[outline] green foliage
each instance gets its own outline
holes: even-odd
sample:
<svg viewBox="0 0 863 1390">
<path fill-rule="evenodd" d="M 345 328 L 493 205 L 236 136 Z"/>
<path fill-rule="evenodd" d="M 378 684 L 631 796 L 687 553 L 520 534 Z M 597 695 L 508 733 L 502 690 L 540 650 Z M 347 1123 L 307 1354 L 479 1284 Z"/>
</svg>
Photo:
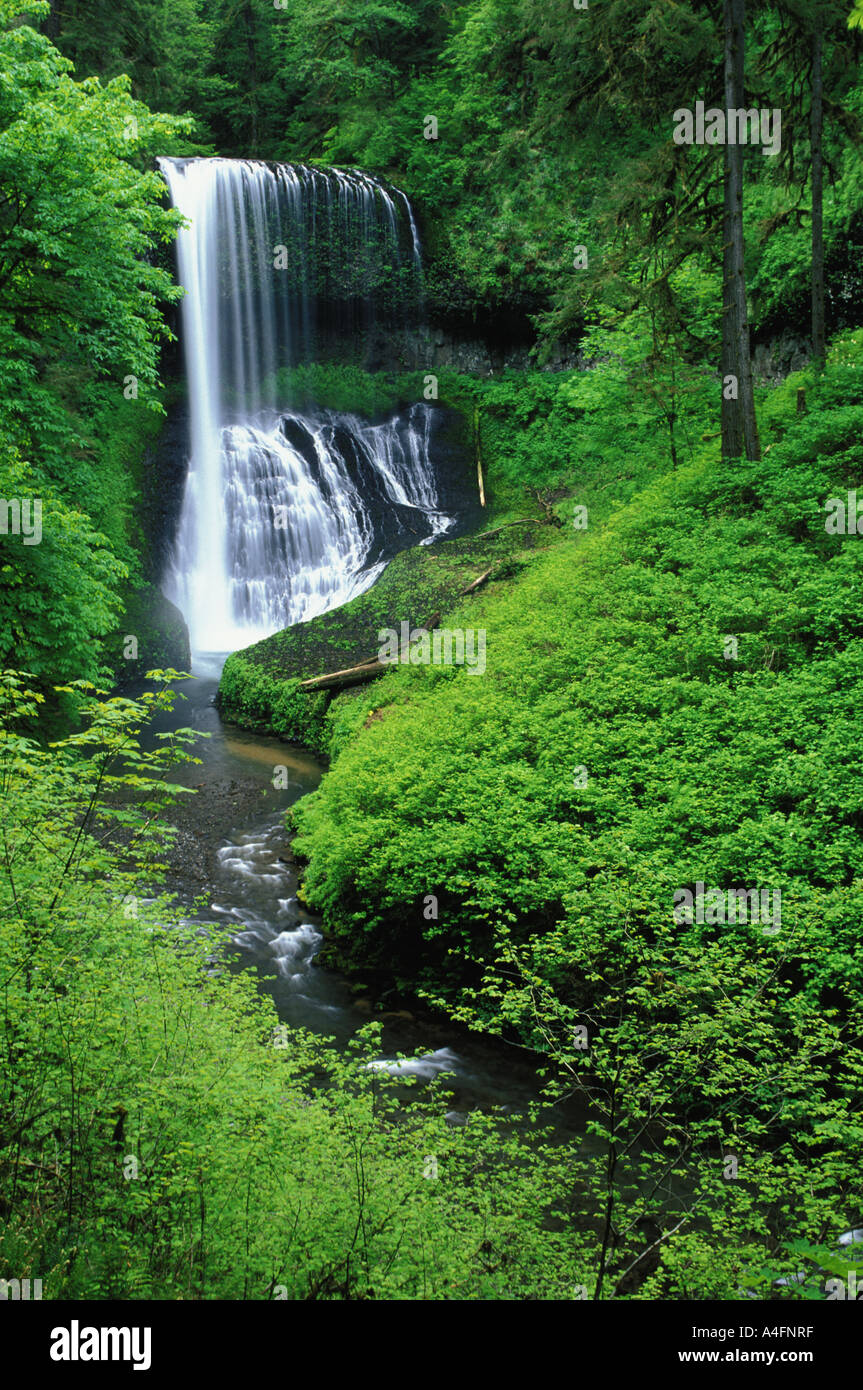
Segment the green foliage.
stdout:
<svg viewBox="0 0 863 1390">
<path fill-rule="evenodd" d="M 82 73 L 129 74 L 135 98 L 171 111 L 194 110 L 200 132 L 224 154 L 361 166 L 391 179 L 413 197 L 430 257 L 428 288 L 433 313 L 467 328 L 480 315 L 520 328 L 537 315 L 547 347 L 562 333 L 579 332 L 596 305 L 648 303 L 668 316 L 691 355 L 693 330 L 670 279 L 682 265 L 696 264 L 718 300 L 720 160 L 716 149 L 687 149 L 671 144 L 671 113 L 699 98 L 722 104 L 721 14 L 691 0 L 670 6 L 662 0 L 614 0 L 580 10 L 542 0 L 476 0 L 453 7 L 440 0 L 323 0 L 311 7 L 303 0 L 182 0 L 133 0 L 119 9 L 103 0 L 74 0 L 57 17 L 51 35 Z M 758 326 L 802 328 L 808 314 L 803 283 L 809 268 L 808 77 L 813 24 L 823 25 L 825 77 L 830 96 L 825 135 L 830 180 L 825 227 L 828 263 L 843 289 L 827 299 L 832 326 L 848 323 L 849 299 L 860 306 L 859 272 L 842 246 L 858 243 L 862 197 L 858 162 L 851 142 L 861 99 L 856 39 L 846 29 L 847 6 L 836 0 L 797 2 L 751 8 L 747 38 L 749 86 L 761 105 L 785 109 L 781 159 L 747 159 L 747 211 Z M 581 244 L 589 250 L 589 269 L 573 270 L 573 251 Z M 438 121 L 438 139 L 425 139 L 427 117 Z"/>
<path fill-rule="evenodd" d="M 3 1276 L 43 1278 L 47 1298 L 517 1299 L 586 1297 L 731 1297 L 798 1268 L 803 1243 L 825 1269 L 854 1193 L 847 1190 L 861 1134 L 845 1113 L 845 1097 L 861 1084 L 859 1056 L 847 1046 L 847 1021 L 797 999 L 789 971 L 796 937 L 753 952 L 743 933 L 678 940 L 666 921 L 645 917 L 649 881 L 613 882 L 588 924 L 572 919 L 524 948 L 501 936 L 505 981 L 490 972 L 477 997 L 485 1026 L 535 1030 L 558 1067 L 548 1100 L 574 1088 L 588 1101 L 588 1135 L 574 1166 L 570 1146 L 547 1143 L 534 1122 L 508 1123 L 474 1113 L 465 1128 L 446 1125 L 438 1083 L 405 1106 L 404 1087 L 365 1065 L 381 1045 L 369 1026 L 343 1054 L 301 1032 L 278 1033 L 271 1003 L 258 995 L 250 975 L 212 967 L 216 934 L 184 927 L 167 900 L 141 892 L 157 870 L 165 804 L 184 790 L 166 780 L 195 736 L 182 728 L 145 754 L 136 740 L 142 722 L 171 698 L 158 690 L 137 701 L 104 698 L 77 683 L 84 728 L 47 750 L 28 735 L 41 699 L 21 677 L 5 673 L 0 748 L 2 1045 L 14 1064 L 0 1079 L 0 1196 L 6 1216 L 0 1247 Z M 573 1021 L 590 1024 L 590 1053 L 572 1045 Z M 777 1122 L 794 1128 L 794 1142 L 765 1143 Z M 740 1183 L 722 1177 L 732 1147 L 740 1166 Z M 567 999 L 558 988 L 561 969 L 571 981 Z"/>
<path fill-rule="evenodd" d="M 599 1213 L 600 1255 L 594 1266 L 591 1296 L 689 1299 L 777 1295 L 780 1278 L 800 1297 L 823 1296 L 818 1277 L 838 1263 L 836 1242 L 861 1201 L 855 1159 L 862 1132 L 854 1113 L 861 1080 L 859 993 L 850 1012 L 823 1009 L 817 998 L 801 995 L 794 957 L 807 953 L 812 920 L 784 921 L 781 939 L 757 938 L 752 928 L 678 929 L 655 904 L 649 876 L 636 868 L 599 881 L 588 917 L 569 914 L 560 929 L 533 939 L 525 949 L 505 938 L 500 962 L 460 1013 L 497 1029 L 520 1028 L 557 1063 L 550 1097 L 579 1096 L 587 1117 L 587 1128 L 607 1164 L 585 1164 L 578 1183 L 587 1210 Z M 817 1232 L 834 1247 L 799 1281 L 800 1246 Z"/>
<path fill-rule="evenodd" d="M 0 250 L 4 269 L 0 277 L 0 340 L 5 367 L 0 388 L 6 420 L 40 445 L 49 475 L 74 484 L 74 456 L 87 447 L 79 414 L 91 405 L 90 392 L 95 380 L 111 380 L 119 403 L 127 375 L 136 377 L 141 395 L 157 386 L 158 341 L 165 333 L 158 303 L 179 296 L 165 271 L 150 262 L 150 252 L 173 237 L 179 216 L 163 206 L 163 186 L 158 174 L 140 167 L 154 148 L 170 137 L 173 126 L 130 98 L 128 80 L 119 77 L 103 88 L 95 78 L 75 83 L 68 73 L 68 63 L 35 30 L 11 23 L 26 7 L 4 0 L 0 17 L 0 46 L 5 76 L 0 92 Z"/>
<path fill-rule="evenodd" d="M 299 690 L 299 682 L 274 675 L 264 665 L 249 660 L 241 653 L 233 653 L 226 661 L 219 687 L 219 705 L 224 718 L 243 727 L 297 742 L 319 751 L 325 748 L 324 721 L 328 700 L 326 694 L 310 695 Z"/>
<path fill-rule="evenodd" d="M 0 1269 L 4 1277 L 41 1277 L 46 1298 L 518 1299 L 547 1291 L 553 1297 L 572 1280 L 569 1240 L 545 1222 L 557 1178 L 540 1145 L 528 1148 L 513 1129 L 476 1114 L 462 1130 L 447 1126 L 435 1090 L 405 1111 L 404 1088 L 366 1065 L 380 1045 L 371 1027 L 342 1055 L 320 1040 L 292 1030 L 284 1045 L 271 1002 L 257 994 L 252 976 L 212 967 L 217 936 L 183 925 L 167 900 L 145 894 L 158 869 L 165 805 L 184 790 L 165 779 L 189 755 L 190 729 L 163 736 L 155 752 L 142 752 L 136 736 L 144 720 L 171 701 L 159 688 L 135 701 L 102 698 L 78 682 L 70 691 L 81 703 L 83 730 L 46 749 L 28 735 L 42 699 L 19 675 L 4 674 L 0 739 L 0 977 L 3 997 L 0 1042 L 11 1064 L 0 1075 Z"/>
<path fill-rule="evenodd" d="M 818 899 L 832 933 L 813 976 L 820 988 L 843 989 L 853 977 L 853 919 L 846 893 L 861 871 L 855 827 L 860 790 L 840 751 L 853 732 L 860 653 L 856 596 L 862 559 L 854 540 L 826 535 L 824 502 L 854 486 L 860 467 L 861 406 L 847 403 L 847 384 L 858 365 L 828 371 L 809 416 L 791 416 L 762 463 L 726 469 L 707 454 L 654 482 L 583 539 L 565 534 L 510 587 L 491 585 L 448 613 L 441 625 L 487 629 L 486 676 L 435 667 L 402 667 L 375 686 L 376 717 L 347 743 L 320 790 L 296 809 L 300 849 L 311 859 L 305 889 L 353 959 L 423 961 L 428 982 L 444 966 L 456 982 L 471 976 L 470 961 L 485 960 L 498 926 L 516 926 L 520 938 L 550 929 L 567 911 L 591 913 L 601 879 L 626 872 L 633 856 L 651 871 L 656 910 L 687 882 L 772 884 L 802 908 Z M 425 922 L 416 906 L 429 891 L 441 894 L 440 922 Z M 587 788 L 573 788 L 573 767 L 589 769 Z M 727 635 L 738 638 L 737 660 L 725 658 Z M 615 466 L 624 469 L 625 442 Z"/>
<path fill-rule="evenodd" d="M 5 665 L 14 660 L 24 663 L 43 685 L 78 678 L 96 679 L 101 675 L 100 640 L 114 629 L 120 613 L 119 587 L 129 573 L 116 557 L 105 536 L 95 531 L 85 513 L 66 504 L 53 489 L 38 483 L 33 470 L 9 454 L 0 456 L 0 498 L 17 500 L 35 519 L 37 507 L 41 509 L 41 540 L 29 544 L 23 534 L 4 536 L 0 562 L 0 661 Z"/>
<path fill-rule="evenodd" d="M 164 187 L 151 162 L 152 152 L 170 142 L 183 124 L 154 114 L 130 96 L 128 78 L 72 80 L 69 61 L 25 21 L 48 7 L 3 0 L 0 11 L 0 401 L 3 498 L 42 498 L 44 539 L 31 547 L 4 535 L 2 571 L 3 651 L 43 680 L 96 677 L 104 661 L 104 637 L 117 625 L 125 582 L 141 583 L 145 543 L 140 527 L 141 454 L 160 426 L 159 352 L 168 333 L 160 309 L 179 295 L 157 253 L 174 238 L 179 216 L 164 206 Z"/>
<path fill-rule="evenodd" d="M 206 73 L 207 61 L 216 33 L 208 8 L 194 0 L 127 0 L 120 6 L 108 0 L 63 0 L 62 7 L 54 3 L 45 28 L 82 76 L 96 74 L 108 79 L 128 74 L 136 98 L 163 111 L 182 112 L 194 97 L 206 93 L 214 98 L 225 89 Z"/>
<path fill-rule="evenodd" d="M 581 12 L 540 0 L 319 0 L 178 0 L 72 0 L 62 8 L 0 0 L 0 492 L 44 505 L 39 545 L 4 535 L 0 580 L 1 655 L 32 673 L 4 677 L 0 769 L 0 1042 L 12 1064 L 0 1079 L 0 1260 L 4 1272 L 45 1276 L 51 1297 L 430 1298 L 641 1297 L 819 1296 L 822 1273 L 846 1271 L 837 1236 L 862 1220 L 859 1184 L 863 782 L 857 764 L 863 670 L 860 537 L 827 535 L 824 502 L 861 484 L 861 332 L 837 342 L 826 374 L 799 373 L 762 399 L 763 461 L 721 466 L 710 443 L 718 409 L 719 152 L 672 146 L 669 113 L 722 92 L 715 13 L 701 4 L 619 0 Z M 385 973 L 468 1023 L 544 1053 L 550 1102 L 582 1102 L 584 1142 L 547 1144 L 533 1122 L 503 1127 L 490 1115 L 449 1130 L 438 1092 L 411 1103 L 367 1063 L 379 1045 L 373 1030 L 344 1054 L 300 1033 L 274 1048 L 275 1013 L 247 977 L 218 966 L 218 929 L 192 930 L 157 892 L 173 769 L 188 750 L 189 730 L 145 755 L 137 731 L 166 696 L 107 701 L 75 677 L 97 678 L 121 612 L 121 591 L 146 577 L 142 453 L 158 428 L 161 307 L 176 298 L 164 255 L 177 227 L 151 155 L 183 148 L 193 124 L 152 114 L 149 102 L 195 113 L 198 133 L 227 153 L 363 165 L 412 195 L 428 252 L 431 314 L 474 335 L 540 333 L 542 353 L 575 332 L 590 371 L 503 373 L 483 382 L 440 371 L 440 401 L 458 410 L 485 469 L 493 521 L 560 521 L 405 555 L 355 604 L 229 658 L 219 694 L 224 714 L 330 754 L 331 772 L 294 812 L 307 901 L 324 912 L 329 958 Z M 809 289 L 808 72 L 813 23 L 825 23 L 828 303 L 834 322 L 855 320 L 863 185 L 853 144 L 862 97 L 842 5 L 754 6 L 747 36 L 752 97 L 792 110 L 781 162 L 746 158 L 748 268 L 759 327 L 800 327 Z M 378 627 L 425 619 L 437 606 L 446 625 L 487 631 L 487 672 L 407 665 L 337 699 L 301 691 L 298 678 L 373 653 Z M 422 373 L 389 378 L 322 363 L 280 377 L 284 400 L 375 416 L 421 396 Z M 677 918 L 674 895 L 695 883 L 782 891 L 781 928 Z M 51 749 L 40 740 L 49 686 L 81 717 Z M 467 597 L 481 558 L 493 577 Z"/>
<path fill-rule="evenodd" d="M 809 412 L 796 414 L 796 377 L 765 400 L 765 460 L 728 467 L 702 446 L 674 471 L 652 417 L 652 387 L 628 416 L 644 456 L 636 495 L 594 509 L 586 536 L 564 534 L 531 558 L 511 586 L 492 584 L 444 615 L 440 625 L 487 630 L 487 673 L 409 665 L 384 676 L 369 697 L 335 700 L 327 719 L 333 764 L 319 789 L 292 809 L 296 851 L 307 859 L 304 899 L 323 913 L 334 959 L 386 972 L 477 1028 L 499 1032 L 549 1055 L 551 1096 L 580 1095 L 591 1139 L 568 1200 L 592 1214 L 580 1274 L 594 1297 L 735 1298 L 746 1288 L 761 1296 L 822 1297 L 824 1272 L 838 1260 L 837 1237 L 860 1220 L 857 1107 L 863 981 L 859 960 L 861 784 L 846 749 L 857 745 L 863 653 L 857 599 L 863 562 L 857 538 L 827 535 L 824 502 L 855 487 L 863 464 L 859 333 L 835 343 L 824 377 L 803 376 Z M 566 384 L 587 433 L 601 430 L 605 477 L 625 473 L 631 445 L 620 427 L 621 393 L 642 371 L 636 339 L 593 371 Z M 698 882 L 723 888 L 756 885 L 781 893 L 781 923 L 775 936 L 756 922 L 677 920 L 674 895 Z M 701 410 L 697 378 L 682 398 L 683 428 L 697 429 Z M 802 1245 L 826 1252 L 798 1281 Z M 422 911 L 428 893 L 438 900 L 436 918 Z"/>
<path fill-rule="evenodd" d="M 309 363 L 281 370 L 274 385 L 278 398 L 286 409 L 301 410 L 319 408 L 360 415 L 370 419 L 392 413 L 422 398 L 423 374 L 418 372 L 399 375 L 367 372 L 355 365 L 340 363 Z"/>
</svg>

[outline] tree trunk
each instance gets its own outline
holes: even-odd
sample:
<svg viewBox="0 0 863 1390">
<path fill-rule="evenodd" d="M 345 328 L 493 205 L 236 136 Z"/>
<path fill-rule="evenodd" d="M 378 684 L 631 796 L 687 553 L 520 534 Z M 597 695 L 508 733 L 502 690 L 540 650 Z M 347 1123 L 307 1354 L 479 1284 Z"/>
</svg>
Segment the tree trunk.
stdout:
<svg viewBox="0 0 863 1390">
<path fill-rule="evenodd" d="M 42 29 L 44 33 L 52 42 L 56 44 L 60 36 L 61 19 L 60 12 L 60 0 L 50 0 L 50 6 L 49 13 L 43 22 Z"/>
<path fill-rule="evenodd" d="M 823 228 L 823 75 L 822 71 L 823 33 L 820 21 L 817 21 L 813 37 L 812 60 L 811 119 L 812 237 L 812 325 L 813 361 L 817 370 L 824 370 L 826 356 L 825 313 L 825 282 Z"/>
<path fill-rule="evenodd" d="M 353 667 L 308 679 L 300 683 L 299 688 L 308 692 L 312 692 L 328 689 L 340 690 L 370 681 L 392 668 L 393 663 L 383 663 L 377 660 L 372 660 Z"/>
<path fill-rule="evenodd" d="M 722 457 L 757 459 L 761 456 L 755 413 L 746 296 L 743 230 L 743 158 L 741 145 L 728 142 L 726 129 L 724 169 L 724 209 L 723 228 L 724 250 L 722 371 Z M 744 106 L 745 0 L 724 0 L 725 50 L 725 94 L 726 114 Z"/>
</svg>

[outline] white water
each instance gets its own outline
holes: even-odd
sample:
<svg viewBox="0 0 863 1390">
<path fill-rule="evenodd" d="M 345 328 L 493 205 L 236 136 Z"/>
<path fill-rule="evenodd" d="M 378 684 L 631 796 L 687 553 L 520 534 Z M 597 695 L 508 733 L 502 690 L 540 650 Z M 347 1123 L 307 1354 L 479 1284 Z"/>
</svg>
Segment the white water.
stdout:
<svg viewBox="0 0 863 1390">
<path fill-rule="evenodd" d="M 421 287 L 420 244 L 410 205 L 405 198 L 406 227 L 389 192 L 367 175 L 224 159 L 160 160 L 175 205 L 190 222 L 178 235 L 179 276 L 183 287 L 182 322 L 190 407 L 190 458 L 178 534 L 163 586 L 187 620 L 196 667 L 206 665 L 207 654 L 223 654 L 341 604 L 370 586 L 396 548 L 428 541 L 448 530 L 454 519 L 441 512 L 430 455 L 431 407 L 421 404 L 378 425 L 326 411 L 303 415 L 284 408 L 277 372 L 308 358 L 322 332 L 360 333 L 375 321 L 378 299 L 394 275 L 396 297 L 405 286 L 416 298 Z"/>
</svg>

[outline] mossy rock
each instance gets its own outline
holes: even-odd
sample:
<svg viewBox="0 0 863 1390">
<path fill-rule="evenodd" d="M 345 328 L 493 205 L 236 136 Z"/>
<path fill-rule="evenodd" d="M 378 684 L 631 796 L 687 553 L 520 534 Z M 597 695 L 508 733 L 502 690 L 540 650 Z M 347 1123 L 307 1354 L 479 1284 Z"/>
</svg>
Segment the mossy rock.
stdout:
<svg viewBox="0 0 863 1390">
<path fill-rule="evenodd" d="M 148 670 L 172 668 L 183 672 L 192 669 L 188 629 L 181 613 L 153 584 L 147 584 L 128 594 L 122 628 L 109 639 L 107 645 L 109 659 L 118 677 L 122 680 L 142 678 Z"/>
<path fill-rule="evenodd" d="M 329 691 L 307 692 L 299 688 L 302 680 L 352 666 L 377 654 L 381 629 L 400 631 L 402 622 L 417 627 L 456 608 L 464 590 L 489 569 L 492 573 L 488 582 L 494 583 L 496 573 L 509 576 L 521 565 L 516 556 L 545 542 L 547 529 L 539 523 L 508 526 L 485 538 L 483 533 L 405 550 L 395 557 L 371 589 L 339 608 L 277 633 L 232 655 L 225 664 L 217 700 L 223 718 L 246 728 L 303 743 L 319 751 L 326 751 L 325 719 L 332 697 Z M 349 701 L 356 693 L 348 691 L 336 698 Z"/>
</svg>

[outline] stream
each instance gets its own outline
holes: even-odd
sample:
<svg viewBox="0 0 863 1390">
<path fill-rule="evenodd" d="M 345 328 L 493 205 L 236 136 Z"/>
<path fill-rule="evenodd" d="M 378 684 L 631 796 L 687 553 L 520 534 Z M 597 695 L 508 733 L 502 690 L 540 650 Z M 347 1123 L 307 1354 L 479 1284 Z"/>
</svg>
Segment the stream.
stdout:
<svg viewBox="0 0 863 1390">
<path fill-rule="evenodd" d="M 319 785 L 325 766 L 296 746 L 223 726 L 213 702 L 225 652 L 337 607 L 369 587 L 395 552 L 465 528 L 476 502 L 463 458 L 451 469 L 443 417 L 425 399 L 374 421 L 346 411 L 289 409 L 284 368 L 314 361 L 324 342 L 358 342 L 370 332 L 387 335 L 422 320 L 422 256 L 415 218 L 406 195 L 359 170 L 330 170 L 249 160 L 164 158 L 158 161 L 174 205 L 188 221 L 177 236 L 178 278 L 183 287 L 182 330 L 189 396 L 189 449 L 181 507 L 164 577 L 166 590 L 188 622 L 195 679 L 181 683 L 175 710 L 154 720 L 147 739 L 181 726 L 209 735 L 195 750 L 200 762 L 178 770 L 175 779 L 198 790 L 169 812 L 179 834 L 169 856 L 168 886 L 184 916 L 214 938 L 233 969 L 252 969 L 286 1025 L 315 1031 L 342 1047 L 371 1018 L 383 1024 L 382 1053 L 371 1066 L 423 1080 L 439 1077 L 454 1125 L 479 1105 L 517 1117 L 538 1094 L 537 1059 L 523 1049 L 477 1036 L 441 1017 L 401 1007 L 391 988 L 370 999 L 338 973 L 317 966 L 321 923 L 297 901 L 298 879 L 284 823 L 286 808 Z M 273 244 L 286 251 L 285 273 L 274 274 Z"/>
<path fill-rule="evenodd" d="M 256 970 L 261 990 L 271 996 L 281 1021 L 332 1038 L 340 1048 L 372 1017 L 383 1023 L 383 1051 L 373 1066 L 398 1074 L 445 1080 L 447 1119 L 457 1125 L 476 1107 L 515 1117 L 537 1098 L 540 1085 L 530 1053 L 496 1039 L 483 1039 L 440 1016 L 415 1014 L 397 1005 L 376 1009 L 374 1002 L 356 998 L 343 974 L 316 966 L 315 956 L 323 940 L 319 920 L 297 900 L 298 874 L 292 861 L 284 818 L 287 807 L 317 786 L 326 768 L 313 754 L 293 745 L 224 725 L 214 704 L 218 681 L 204 676 L 179 683 L 174 711 L 156 716 L 142 741 L 152 748 L 156 734 L 185 726 L 210 737 L 198 741 L 194 751 L 201 762 L 180 767 L 171 779 L 197 789 L 196 797 L 185 797 L 167 814 L 178 828 L 178 841 L 170 857 L 167 887 L 177 898 L 187 920 L 220 928 L 218 934 L 231 968 Z M 560 1137 L 578 1132 L 583 1140 L 583 1117 L 556 1109 L 551 1118 Z M 287 787 L 274 787 L 275 768 L 287 768 Z"/>
</svg>

